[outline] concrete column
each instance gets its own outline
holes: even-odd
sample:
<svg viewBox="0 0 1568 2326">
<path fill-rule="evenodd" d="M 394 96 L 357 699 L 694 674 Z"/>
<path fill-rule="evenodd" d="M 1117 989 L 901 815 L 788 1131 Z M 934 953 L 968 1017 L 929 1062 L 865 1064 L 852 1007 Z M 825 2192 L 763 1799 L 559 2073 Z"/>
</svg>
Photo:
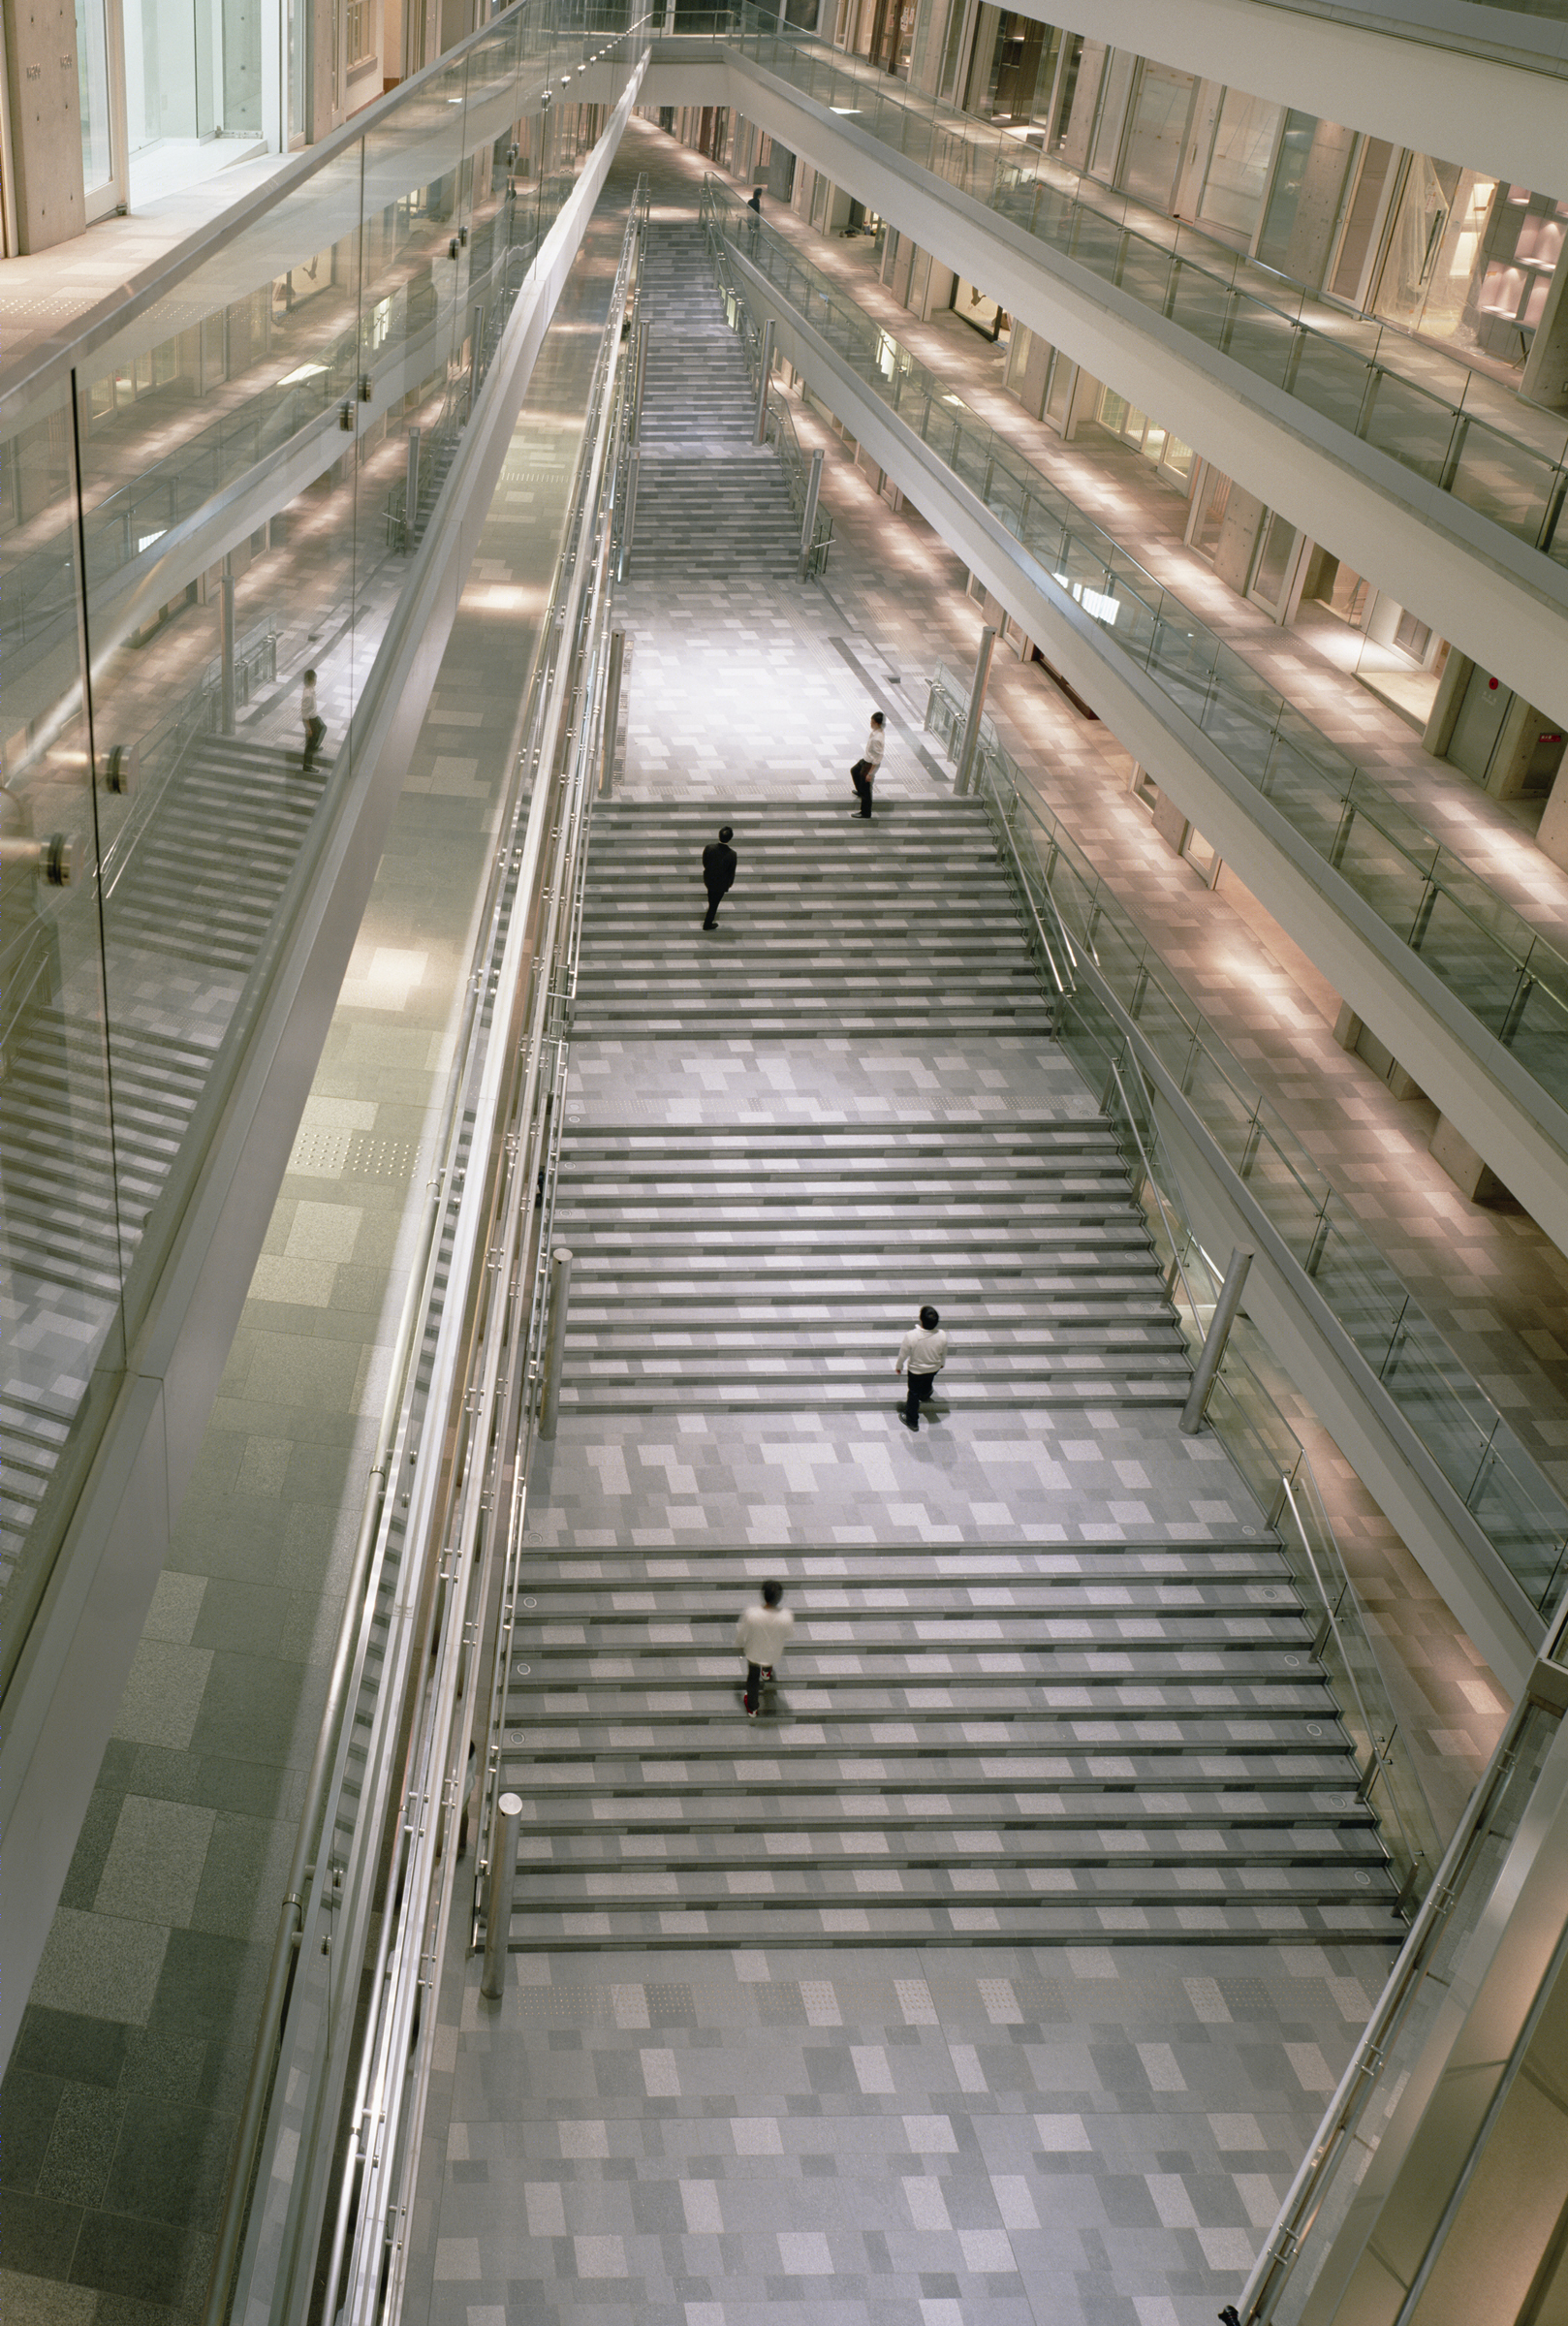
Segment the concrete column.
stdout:
<svg viewBox="0 0 1568 2326">
<path fill-rule="evenodd" d="M 1451 646 L 1439 682 L 1437 694 L 1422 739 L 1424 750 L 1436 758 L 1446 757 L 1474 665 L 1472 660 Z"/>
<path fill-rule="evenodd" d="M 987 625 L 982 631 L 963 737 L 961 742 L 954 787 L 955 797 L 967 796 L 974 788 L 974 770 L 980 736 L 980 728 L 993 652 L 998 632 L 994 626 Z"/>
<path fill-rule="evenodd" d="M 1161 790 L 1157 796 L 1153 811 L 1154 829 L 1176 855 L 1183 855 L 1191 832 L 1191 826 L 1175 802 Z"/>
<path fill-rule="evenodd" d="M 1543 853 L 1563 869 L 1568 869 L 1568 759 L 1564 760 L 1552 786 L 1537 834 L 1537 842 Z"/>
<path fill-rule="evenodd" d="M 1485 1201 L 1503 1192 L 1502 1185 L 1476 1150 L 1465 1142 L 1448 1119 L 1440 1116 L 1429 1142 L 1429 1151 L 1467 1200 L 1473 1202 Z"/>
<path fill-rule="evenodd" d="M 85 221 L 76 15 L 72 0 L 4 0 L 3 24 L 17 240 L 20 255 L 40 252 L 84 233 Z"/>
<path fill-rule="evenodd" d="M 1485 791 L 1496 799 L 1511 799 L 1522 792 L 1537 751 L 1547 738 L 1561 733 L 1561 728 L 1517 694 L 1506 711 L 1489 768 Z"/>
</svg>

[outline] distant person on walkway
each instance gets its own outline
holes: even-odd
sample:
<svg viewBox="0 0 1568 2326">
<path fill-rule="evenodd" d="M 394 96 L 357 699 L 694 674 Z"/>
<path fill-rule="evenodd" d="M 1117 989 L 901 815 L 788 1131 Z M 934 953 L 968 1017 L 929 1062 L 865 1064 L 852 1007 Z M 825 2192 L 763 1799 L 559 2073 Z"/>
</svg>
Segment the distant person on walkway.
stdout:
<svg viewBox="0 0 1568 2326">
<path fill-rule="evenodd" d="M 751 217 L 748 227 L 749 247 L 752 257 L 756 254 L 762 211 L 762 186 L 754 186 L 746 205 Z"/>
<path fill-rule="evenodd" d="M 314 668 L 304 670 L 300 701 L 300 714 L 304 732 L 304 745 L 301 770 L 308 772 L 327 732 L 326 721 L 319 716 L 317 701 L 317 674 Z"/>
<path fill-rule="evenodd" d="M 859 801 L 861 817 L 868 819 L 872 816 L 872 790 L 877 771 L 882 762 L 885 746 L 885 716 L 880 710 L 871 714 L 867 739 L 862 755 L 851 769 L 852 783 Z"/>
<path fill-rule="evenodd" d="M 949 1336 L 940 1329 L 939 1311 L 928 1304 L 920 1309 L 918 1326 L 907 1332 L 901 1342 L 895 1366 L 897 1373 L 907 1373 L 907 1399 L 898 1416 L 908 1429 L 918 1431 L 920 1425 L 920 1406 L 932 1398 L 936 1376 L 945 1363 Z"/>
<path fill-rule="evenodd" d="M 782 1657 L 793 1630 L 794 1616 L 782 1607 L 783 1586 L 774 1580 L 763 1585 L 760 1601 L 744 1609 L 736 1626 L 736 1645 L 748 1666 L 742 1705 L 749 1718 L 758 1715 L 761 1683 L 774 1682 L 774 1666 Z"/>
<path fill-rule="evenodd" d="M 708 931 L 715 929 L 719 903 L 734 884 L 737 862 L 737 853 L 731 845 L 733 828 L 726 826 L 720 829 L 717 842 L 706 845 L 703 856 L 703 876 L 708 898 L 707 913 L 702 927 Z"/>
</svg>

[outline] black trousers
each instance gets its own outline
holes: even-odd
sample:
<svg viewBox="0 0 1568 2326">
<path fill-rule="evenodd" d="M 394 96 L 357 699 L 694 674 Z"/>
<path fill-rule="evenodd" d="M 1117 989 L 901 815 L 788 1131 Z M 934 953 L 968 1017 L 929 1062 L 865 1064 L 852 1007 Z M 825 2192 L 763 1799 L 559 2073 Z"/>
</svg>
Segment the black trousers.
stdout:
<svg viewBox="0 0 1568 2326">
<path fill-rule="evenodd" d="M 872 814 L 873 775 L 855 775 L 852 770 L 852 779 L 860 803 L 860 811 L 862 818 L 869 819 Z"/>
<path fill-rule="evenodd" d="M 764 1673 L 771 1669 L 749 1661 L 743 1700 L 746 1710 L 754 1711 L 759 1707 L 760 1689 Z"/>
<path fill-rule="evenodd" d="M 724 896 L 728 894 L 728 888 L 716 889 L 710 886 L 707 888 L 708 907 L 704 927 L 715 927 L 719 905 Z"/>
<path fill-rule="evenodd" d="M 935 1373 L 918 1373 L 910 1369 L 907 1374 L 907 1396 L 905 1408 L 906 1418 L 918 1427 L 921 1404 L 932 1398 L 936 1377 Z"/>
</svg>

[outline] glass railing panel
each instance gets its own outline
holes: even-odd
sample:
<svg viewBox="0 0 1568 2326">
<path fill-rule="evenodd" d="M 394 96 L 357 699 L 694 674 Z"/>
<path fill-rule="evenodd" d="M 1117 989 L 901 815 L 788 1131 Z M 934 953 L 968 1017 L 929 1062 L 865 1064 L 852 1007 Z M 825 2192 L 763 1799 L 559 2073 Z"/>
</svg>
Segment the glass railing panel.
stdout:
<svg viewBox="0 0 1568 2326">
<path fill-rule="evenodd" d="M 1450 487 L 1456 497 L 1530 547 L 1540 546 L 1553 490 L 1553 477 L 1537 456 L 1490 427 L 1470 424 L 1460 437 Z M 1568 562 L 1568 534 L 1559 521 L 1552 554 Z"/>
<path fill-rule="evenodd" d="M 429 427 L 481 379 L 527 258 L 581 169 L 580 108 L 563 105 L 529 205 L 513 193 L 509 151 L 542 152 L 521 111 L 545 11 L 525 5 L 372 114 L 361 137 L 334 143 L 247 210 L 204 264 L 172 265 L 163 289 L 102 341 L 86 335 L 76 374 L 53 398 L 12 387 L 4 560 L 8 721 L 0 970 L 0 1290 L 8 1315 L 6 1504 L 0 1518 L 0 1587 L 8 1657 L 18 1651 L 122 1360 L 169 1252 L 310 874 L 326 823 L 351 777 L 345 741 L 408 570 L 388 533 L 388 495 L 407 478 L 409 429 Z M 48 889 L 28 858 L 30 837 L 57 832 L 71 839 L 71 886 Z M 325 733 L 308 753 L 302 691 L 308 669 Z M 78 609 L 78 528 L 87 540 L 84 608 Z M 70 477 L 74 445 L 82 448 L 79 501 Z"/>
<path fill-rule="evenodd" d="M 842 78 L 852 88 L 832 101 L 856 111 L 862 125 L 903 152 L 927 152 L 934 173 L 1125 291 L 1348 429 L 1360 429 L 1404 466 L 1451 490 L 1463 483 L 1462 498 L 1521 538 L 1568 562 L 1568 544 L 1542 540 L 1546 518 L 1555 510 L 1568 456 L 1568 430 L 1552 416 L 1501 393 L 1494 402 L 1464 361 L 1426 343 L 1407 342 L 1366 318 L 1346 317 L 1202 235 L 1055 162 L 1022 161 L 1017 141 L 1000 136 L 989 123 L 894 86 L 866 65 Z M 768 62 L 809 94 L 817 89 L 813 37 L 784 25 L 769 45 Z M 1459 415 L 1484 400 L 1511 457 L 1499 465 L 1478 453 L 1469 471 L 1458 452 Z M 1371 363 L 1358 387 L 1356 356 Z M 1409 376 L 1419 367 L 1427 386 Z"/>
<path fill-rule="evenodd" d="M 1395 1270 L 1164 968 L 1082 853 L 993 739 L 983 760 L 984 777 L 1006 811 L 1026 876 L 1044 881 L 1043 915 L 1052 908 L 1083 962 L 1091 961 L 1136 1028 L 1148 1056 L 1162 1066 L 1308 1275 L 1339 1324 L 1484 1530 L 1504 1563 L 1543 1613 L 1556 1604 L 1568 1559 L 1568 1507 L 1403 1285 Z M 1118 1055 L 1123 1035 L 1108 1005 L 1080 978 L 1058 1020 L 1058 1036 L 1097 1089 L 1107 1080 L 1106 1058 Z M 925 719 L 951 751 L 962 730 L 965 682 L 939 670 Z"/>
<path fill-rule="evenodd" d="M 1401 942 L 1422 950 L 1439 894 L 1450 896 L 1439 924 L 1445 939 L 1451 921 L 1470 931 L 1446 947 L 1464 1000 L 1489 1030 L 1501 1031 L 1524 956 L 1541 961 L 1540 977 L 1568 993 L 1568 966 L 1495 894 L 1442 852 L 1437 842 L 1385 792 L 1372 785 L 1265 679 L 1142 570 L 1135 559 L 1070 505 L 1045 477 L 1033 472 L 1029 501 L 1069 509 L 1071 528 L 1046 569 L 1115 644 L 1144 663 L 1177 707 L 1202 726 L 1233 763 L 1385 920 Z M 803 278 L 813 283 L 812 319 L 820 330 L 831 317 L 830 336 L 846 363 L 887 400 L 890 344 L 905 408 L 918 384 L 931 399 L 924 440 L 984 498 L 993 494 L 997 474 L 1019 475 L 1019 456 L 857 306 L 766 231 L 746 237 L 748 254 L 791 297 Z M 1568 1055 L 1548 1039 L 1530 1049 L 1548 1091 L 1568 1101 Z M 709 180 L 709 214 L 716 231 L 735 233 L 739 207 Z M 1192 646 L 1172 668 L 1165 622 L 1180 622 Z M 1198 680 L 1199 642 L 1209 640 L 1210 672 Z M 1152 625 L 1141 609 L 1158 608 L 1161 623 Z"/>
</svg>

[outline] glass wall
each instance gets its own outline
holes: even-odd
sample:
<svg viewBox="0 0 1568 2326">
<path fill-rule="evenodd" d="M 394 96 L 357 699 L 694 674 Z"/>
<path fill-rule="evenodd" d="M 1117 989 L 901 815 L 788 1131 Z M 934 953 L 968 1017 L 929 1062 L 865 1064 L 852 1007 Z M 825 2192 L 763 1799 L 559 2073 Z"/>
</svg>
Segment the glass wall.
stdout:
<svg viewBox="0 0 1568 2326">
<path fill-rule="evenodd" d="M 1207 179 L 1199 207 L 1199 219 L 1222 237 L 1245 248 L 1250 242 L 1266 192 L 1283 108 L 1235 88 L 1226 90 L 1220 110 Z"/>
<path fill-rule="evenodd" d="M 557 32 L 543 0 L 526 1 L 366 114 L 362 135 L 329 145 L 243 207 L 221 253 L 180 275 L 113 334 L 84 341 L 75 365 L 13 387 L 0 410 L 0 607 L 6 673 L 3 929 L 0 933 L 0 1273 L 9 1328 L 0 1410 L 8 1453 L 0 1513 L 0 1600 L 8 1672 L 46 1583 L 61 1528 L 266 994 L 337 800 L 354 777 L 355 715 L 509 309 L 634 61 L 630 36 Z M 569 68 L 606 103 L 539 105 L 542 88 Z M 586 84 L 574 68 L 597 55 L 602 67 Z"/>
<path fill-rule="evenodd" d="M 84 194 L 90 196 L 108 185 L 113 173 L 110 86 L 107 0 L 76 0 L 78 98 L 80 123 Z"/>
</svg>

